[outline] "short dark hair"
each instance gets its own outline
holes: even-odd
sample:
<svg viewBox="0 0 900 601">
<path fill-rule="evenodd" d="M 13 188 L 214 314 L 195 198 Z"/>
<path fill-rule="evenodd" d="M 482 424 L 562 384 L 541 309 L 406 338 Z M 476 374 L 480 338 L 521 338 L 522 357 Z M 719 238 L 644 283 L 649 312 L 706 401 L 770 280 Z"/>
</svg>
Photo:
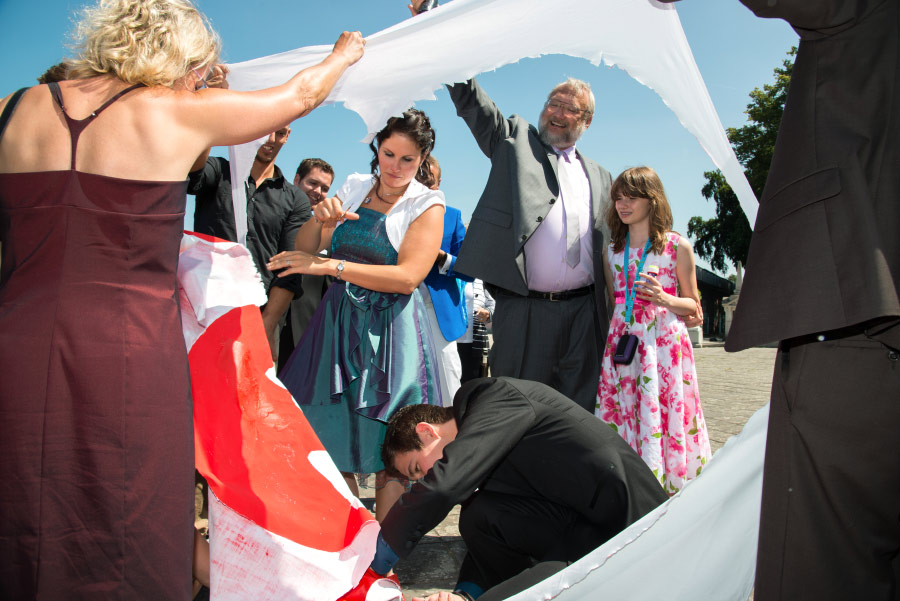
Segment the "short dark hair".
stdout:
<svg viewBox="0 0 900 601">
<path fill-rule="evenodd" d="M 64 62 L 61 62 L 47 69 L 42 75 L 37 78 L 38 84 L 47 84 L 66 80 L 68 76 L 68 64 Z"/>
<path fill-rule="evenodd" d="M 454 419 L 452 408 L 432 405 L 421 404 L 402 407 L 390 419 L 387 424 L 387 428 L 381 451 L 381 457 L 387 472 L 394 477 L 405 477 L 394 467 L 394 461 L 397 454 L 422 449 L 422 444 L 415 430 L 417 424 L 423 422 L 431 424 L 442 424 Z"/>
<path fill-rule="evenodd" d="M 296 173 L 300 180 L 304 179 L 314 168 L 318 168 L 324 172 L 329 174 L 334 178 L 334 171 L 331 165 L 322 159 L 320 158 L 305 158 L 298 166 Z"/>
</svg>

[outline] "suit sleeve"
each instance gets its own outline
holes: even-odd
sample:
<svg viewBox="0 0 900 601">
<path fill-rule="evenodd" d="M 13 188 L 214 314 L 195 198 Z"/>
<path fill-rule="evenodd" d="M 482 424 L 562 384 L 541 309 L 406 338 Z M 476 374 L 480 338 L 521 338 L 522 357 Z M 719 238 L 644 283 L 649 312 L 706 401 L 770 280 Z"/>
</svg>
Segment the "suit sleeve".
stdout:
<svg viewBox="0 0 900 601">
<path fill-rule="evenodd" d="M 471 282 L 475 279 L 465 274 L 457 273 L 454 269 L 459 251 L 464 240 L 466 231 L 461 218 L 461 214 L 457 212 L 455 215 L 455 222 L 453 231 L 450 242 L 450 248 L 445 250 L 450 258 L 449 266 L 446 272 L 442 272 L 441 275 L 445 275 L 452 278 L 461 280 L 465 282 Z"/>
<path fill-rule="evenodd" d="M 499 109 L 479 85 L 475 79 L 471 79 L 464 83 L 458 83 L 448 87 L 450 96 L 456 107 L 458 115 L 465 121 L 482 151 L 490 159 L 493 155 L 494 149 L 498 143 L 510 135 L 511 124 L 502 114 Z"/>
<path fill-rule="evenodd" d="M 469 498 L 503 460 L 533 425 L 536 416 L 530 402 L 518 390 L 499 380 L 490 380 L 468 389 L 470 394 L 468 408 L 456 439 L 445 447 L 443 458 L 395 504 L 382 524 L 382 537 L 401 558 L 408 556 L 420 539 L 444 519 L 454 506 Z"/>
<path fill-rule="evenodd" d="M 790 24 L 803 39 L 813 39 L 828 35 L 832 35 L 857 24 L 859 20 L 883 3 L 897 0 L 819 0 L 813 1 L 801 0 L 739 0 L 760 18 L 781 18 Z"/>
</svg>

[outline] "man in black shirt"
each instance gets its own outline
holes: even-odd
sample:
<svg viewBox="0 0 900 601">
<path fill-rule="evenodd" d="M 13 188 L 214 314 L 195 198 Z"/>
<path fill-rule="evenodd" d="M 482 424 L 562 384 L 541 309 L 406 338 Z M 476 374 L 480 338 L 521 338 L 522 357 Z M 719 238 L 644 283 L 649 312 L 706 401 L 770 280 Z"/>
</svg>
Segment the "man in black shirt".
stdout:
<svg viewBox="0 0 900 601">
<path fill-rule="evenodd" d="M 333 281 L 332 276 L 318 276 L 303 274 L 302 295 L 294 299 L 287 314 L 287 319 L 279 342 L 278 369 L 279 373 L 286 363 L 307 327 L 324 294 Z M 312 207 L 326 198 L 334 180 L 334 171 L 332 166 L 321 158 L 305 158 L 299 165 L 293 180 L 294 185 L 300 188 L 307 196 Z M 322 251 L 325 255 L 330 256 L 329 251 Z"/>
<path fill-rule="evenodd" d="M 273 161 L 290 135 L 290 127 L 286 126 L 272 133 L 258 151 L 245 186 L 247 193 L 247 244 L 267 291 L 269 301 L 261 310 L 274 361 L 276 357 L 276 333 L 278 325 L 295 295 L 302 294 L 301 276 L 297 274 L 281 278 L 264 267 L 271 257 L 282 251 L 294 250 L 294 243 L 298 230 L 312 216 L 309 199 L 299 188 L 287 181 Z M 189 174 L 188 194 L 196 195 L 194 231 L 232 241 L 237 241 L 231 186 L 230 166 L 228 160 L 218 157 L 209 157 L 202 168 Z"/>
</svg>

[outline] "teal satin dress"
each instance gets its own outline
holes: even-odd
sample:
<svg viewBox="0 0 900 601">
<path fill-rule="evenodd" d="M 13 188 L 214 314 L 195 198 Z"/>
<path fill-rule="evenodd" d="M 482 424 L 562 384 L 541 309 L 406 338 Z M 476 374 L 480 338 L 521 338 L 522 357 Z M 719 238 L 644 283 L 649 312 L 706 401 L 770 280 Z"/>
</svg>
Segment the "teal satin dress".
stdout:
<svg viewBox="0 0 900 601">
<path fill-rule="evenodd" d="M 301 340 L 279 376 L 298 404 L 339 470 L 347 472 L 371 473 L 385 468 L 379 456 L 387 421 L 399 407 L 416 404 L 440 404 L 440 377 L 425 306 L 418 289 L 410 295 L 378 292 L 338 280 L 328 289 Z M 347 221 L 336 229 L 332 238 L 332 257 L 356 263 L 392 265 L 397 264 L 397 252 L 390 243 L 385 228 L 385 215 L 361 206 L 358 221 Z"/>
</svg>

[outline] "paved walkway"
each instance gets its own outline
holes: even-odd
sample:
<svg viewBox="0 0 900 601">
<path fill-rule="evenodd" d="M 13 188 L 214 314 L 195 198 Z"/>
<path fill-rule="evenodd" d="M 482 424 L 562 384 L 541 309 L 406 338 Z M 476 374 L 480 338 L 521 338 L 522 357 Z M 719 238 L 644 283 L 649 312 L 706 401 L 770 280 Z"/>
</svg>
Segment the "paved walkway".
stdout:
<svg viewBox="0 0 900 601">
<path fill-rule="evenodd" d="M 713 453 L 723 446 L 726 440 L 740 431 L 751 415 L 768 401 L 773 366 L 776 350 L 772 348 L 754 348 L 738 353 L 726 353 L 720 344 L 713 343 L 694 349 L 703 409 L 706 417 Z M 398 563 L 397 570 L 407 601 L 440 590 L 452 590 L 466 548 L 458 533 L 458 520 L 459 510 L 458 505 L 441 524 L 425 537 L 408 558 Z M 363 489 L 362 497 L 372 497 L 372 489 Z"/>
</svg>

